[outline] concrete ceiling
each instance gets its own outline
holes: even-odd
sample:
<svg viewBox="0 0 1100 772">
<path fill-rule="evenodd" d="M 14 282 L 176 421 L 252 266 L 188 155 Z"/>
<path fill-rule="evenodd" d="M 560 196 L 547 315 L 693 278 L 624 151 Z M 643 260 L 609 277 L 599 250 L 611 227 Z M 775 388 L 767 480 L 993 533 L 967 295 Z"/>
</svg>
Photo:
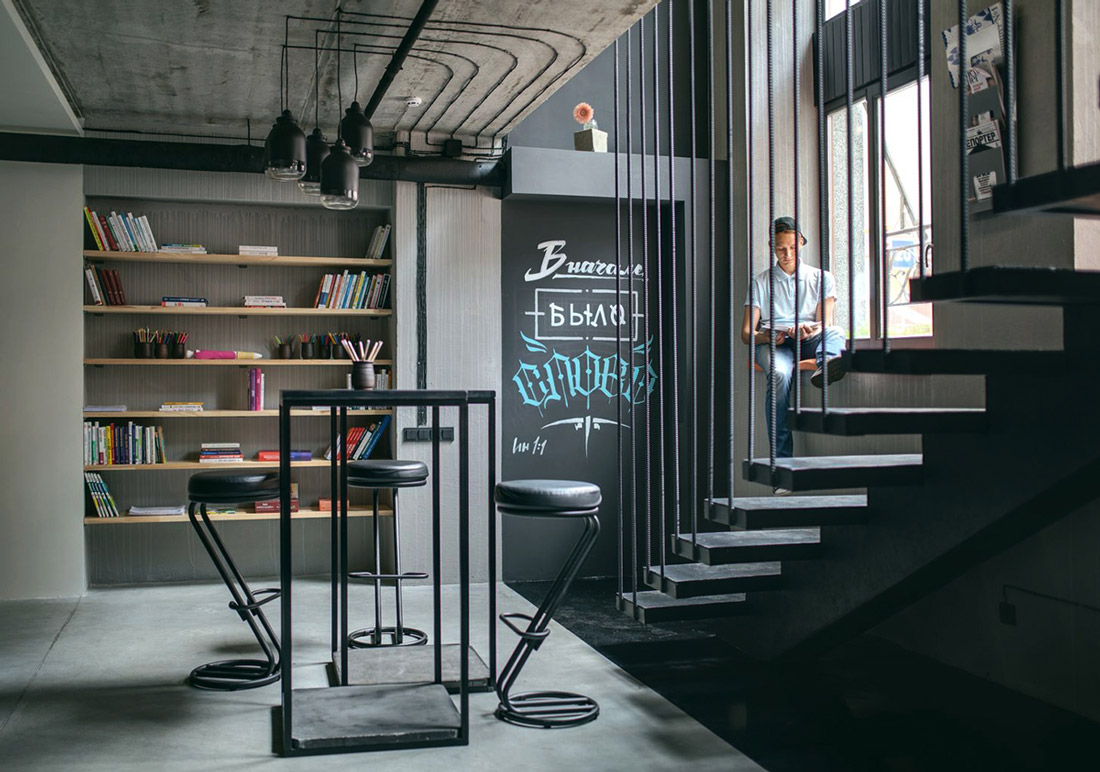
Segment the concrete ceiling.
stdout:
<svg viewBox="0 0 1100 772">
<path fill-rule="evenodd" d="M 168 132 L 214 137 L 263 139 L 284 101 L 308 132 L 314 125 L 314 44 L 330 49 L 320 54 L 319 123 L 331 139 L 342 111 L 354 96 L 365 106 L 422 0 L 374 1 L 297 0 L 275 3 L 257 0 L 1 0 L 14 6 L 85 130 Z M 460 137 L 468 149 L 491 150 L 508 131 L 656 4 L 656 0 L 556 0 L 539 4 L 517 0 L 442 0 L 372 119 L 382 145 L 387 141 L 410 142 L 412 151 L 435 152 L 445 138 Z M 287 96 L 280 98 L 280 75 L 284 33 L 289 43 Z M 407 97 L 419 97 L 420 106 L 407 105 Z M 6 97 L 9 86 L 0 86 L 0 96 Z M 309 19 L 286 19 L 286 13 Z"/>
</svg>

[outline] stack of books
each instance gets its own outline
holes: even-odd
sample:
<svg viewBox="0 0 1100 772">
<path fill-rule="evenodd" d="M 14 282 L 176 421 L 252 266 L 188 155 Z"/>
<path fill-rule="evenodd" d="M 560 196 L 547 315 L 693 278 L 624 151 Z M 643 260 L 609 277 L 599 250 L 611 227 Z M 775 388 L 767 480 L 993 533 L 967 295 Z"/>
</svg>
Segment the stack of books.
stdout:
<svg viewBox="0 0 1100 772">
<path fill-rule="evenodd" d="M 163 427 L 142 426 L 135 424 L 131 421 L 126 424 L 102 424 L 98 422 L 84 421 L 83 463 L 88 466 L 157 464 L 166 463 Z"/>
<path fill-rule="evenodd" d="M 390 233 L 391 228 L 390 224 L 378 225 L 373 232 L 372 237 L 365 255 L 366 259 L 379 259 L 383 253 Z"/>
<path fill-rule="evenodd" d="M 364 271 L 357 275 L 351 274 L 346 270 L 341 274 L 326 274 L 321 281 L 315 300 L 314 307 L 319 308 L 352 309 L 385 308 L 390 280 L 390 274 L 377 274 L 370 276 Z"/>
<path fill-rule="evenodd" d="M 260 411 L 264 410 L 264 373 L 260 368 L 249 368 L 248 403 L 248 410 L 253 411 Z"/>
<path fill-rule="evenodd" d="M 277 499 L 272 500 L 254 502 L 254 511 L 257 513 L 277 513 L 281 512 L 281 502 Z M 290 486 L 291 491 L 290 510 L 293 514 L 299 511 L 298 483 L 292 482 Z"/>
<path fill-rule="evenodd" d="M 159 409 L 161 412 L 201 412 L 204 408 L 204 402 L 200 401 L 194 401 L 190 402 L 163 402 Z"/>
<path fill-rule="evenodd" d="M 144 252 L 156 252 L 156 241 L 152 233 L 146 216 L 135 217 L 130 213 L 119 214 L 113 211 L 108 215 L 100 215 L 85 205 L 84 210 L 85 218 L 97 247 L 101 251 Z"/>
<path fill-rule="evenodd" d="M 207 307 L 207 299 L 203 297 L 175 296 L 162 296 L 161 306 L 168 307 Z"/>
<path fill-rule="evenodd" d="M 120 512 L 101 475 L 94 472 L 85 472 L 84 476 L 95 514 L 99 517 L 118 517 Z"/>
<path fill-rule="evenodd" d="M 341 442 L 339 436 L 337 441 L 338 449 L 337 459 L 342 458 L 342 452 L 345 447 L 350 448 L 348 460 L 360 460 L 368 458 L 379 441 L 390 421 L 390 415 L 383 415 L 380 420 L 367 427 L 352 427 L 348 432 L 348 440 L 346 446 Z M 326 451 L 325 458 L 331 460 L 332 449 L 331 445 Z"/>
<path fill-rule="evenodd" d="M 246 307 L 261 307 L 286 308 L 287 305 L 282 295 L 246 295 L 242 297 L 242 304 Z"/>
<path fill-rule="evenodd" d="M 158 506 L 131 506 L 128 512 L 129 515 L 148 516 L 162 516 L 185 515 L 187 505 L 181 503 L 180 505 Z"/>
<path fill-rule="evenodd" d="M 238 255 L 278 256 L 278 246 L 273 246 L 240 245 L 238 248 Z"/>
<path fill-rule="evenodd" d="M 240 443 L 230 442 L 225 443 L 201 443 L 199 463 L 238 463 L 244 460 L 241 450 Z"/>
<path fill-rule="evenodd" d="M 179 254 L 207 254 L 207 250 L 204 245 L 198 244 L 166 243 L 161 245 L 159 251 L 168 253 Z"/>
</svg>

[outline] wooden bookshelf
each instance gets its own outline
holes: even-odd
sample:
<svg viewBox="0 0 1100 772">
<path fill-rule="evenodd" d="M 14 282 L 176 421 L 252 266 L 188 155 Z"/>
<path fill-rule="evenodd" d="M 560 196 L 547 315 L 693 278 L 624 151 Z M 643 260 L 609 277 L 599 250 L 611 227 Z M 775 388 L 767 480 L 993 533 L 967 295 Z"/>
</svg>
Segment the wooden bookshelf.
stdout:
<svg viewBox="0 0 1100 772">
<path fill-rule="evenodd" d="M 84 517 L 84 523 L 88 525 L 153 523 L 189 523 L 188 515 L 123 515 L 118 517 Z M 276 512 L 272 513 L 239 512 L 235 514 L 209 513 L 210 520 L 240 521 L 273 520 L 280 520 L 280 514 Z M 291 519 L 317 519 L 330 517 L 332 512 L 313 509 L 303 509 L 292 514 Z M 372 513 L 370 508 L 349 508 L 348 517 L 371 517 Z M 379 516 L 392 516 L 392 509 L 379 507 Z"/>
<path fill-rule="evenodd" d="M 162 306 L 144 305 L 86 305 L 82 308 L 86 314 L 144 314 L 189 315 L 258 316 L 323 316 L 382 317 L 392 315 L 392 310 L 375 308 L 361 309 L 297 307 L 292 308 L 246 307 L 224 306 L 216 307 Z"/>
<path fill-rule="evenodd" d="M 167 411 L 153 410 L 105 411 L 83 411 L 84 419 L 123 419 L 180 418 L 193 419 L 246 418 L 278 418 L 278 410 L 274 409 L 258 410 L 259 411 L 239 410 Z M 392 407 L 382 409 L 348 410 L 348 418 L 392 414 Z M 292 417 L 318 417 L 329 418 L 329 410 L 314 410 L 296 409 L 291 411 Z"/>
<path fill-rule="evenodd" d="M 128 262 L 159 263 L 190 263 L 194 264 L 293 267 L 344 267 L 357 266 L 363 269 L 378 269 L 392 266 L 392 259 L 380 259 L 328 257 L 209 254 L 125 252 L 90 250 L 84 250 L 83 256 L 91 260 L 106 260 Z"/>
<path fill-rule="evenodd" d="M 349 367 L 354 363 L 349 359 L 268 359 L 216 359 L 212 360 L 202 359 L 143 359 L 127 357 L 123 358 L 84 358 L 84 364 L 95 366 L 195 366 L 278 367 L 305 367 L 326 366 Z M 379 359 L 374 361 L 376 367 L 392 367 L 393 361 L 389 359 Z"/>
</svg>

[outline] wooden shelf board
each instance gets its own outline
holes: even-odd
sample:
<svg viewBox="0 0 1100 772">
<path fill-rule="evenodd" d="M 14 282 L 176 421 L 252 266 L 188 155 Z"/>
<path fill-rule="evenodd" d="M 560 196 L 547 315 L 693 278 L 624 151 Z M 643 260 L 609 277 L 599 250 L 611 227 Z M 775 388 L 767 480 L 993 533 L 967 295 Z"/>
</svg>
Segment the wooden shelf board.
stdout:
<svg viewBox="0 0 1100 772">
<path fill-rule="evenodd" d="M 83 467 L 84 471 L 158 471 L 179 470 L 206 471 L 229 470 L 244 468 L 261 468 L 274 469 L 279 467 L 279 461 L 270 462 L 251 460 L 229 463 L 223 462 L 175 461 L 166 463 L 131 465 L 126 464 L 100 465 L 87 465 Z M 292 461 L 291 466 L 295 468 L 314 467 L 327 467 L 331 464 L 329 460 L 321 458 L 307 461 Z"/>
<path fill-rule="evenodd" d="M 157 314 L 180 315 L 263 316 L 372 316 L 379 317 L 392 315 L 392 309 L 345 309 L 292 307 L 288 308 L 252 308 L 229 306 L 198 307 L 182 306 L 125 305 L 86 305 L 82 308 L 86 314 Z"/>
<path fill-rule="evenodd" d="M 116 411 L 85 411 L 83 414 L 86 419 L 143 418 L 186 418 L 190 419 L 213 418 L 245 418 L 278 417 L 278 409 L 268 409 L 259 411 L 239 410 L 168 411 L 150 410 Z M 290 412 L 293 417 L 329 417 L 328 408 L 324 410 L 295 409 Z M 392 408 L 353 410 L 348 411 L 349 418 L 357 416 L 372 416 L 392 413 Z"/>
<path fill-rule="evenodd" d="M 84 523 L 88 525 L 149 523 L 188 523 L 190 518 L 186 515 L 123 515 L 119 517 L 84 517 Z M 277 520 L 281 517 L 279 513 L 240 512 L 236 514 L 220 514 L 210 513 L 210 520 Z M 329 518 L 331 512 L 312 509 L 304 509 L 292 514 L 292 520 Z M 349 509 L 348 517 L 371 517 L 371 509 Z M 380 507 L 379 516 L 392 516 L 392 509 Z"/>
<path fill-rule="evenodd" d="M 157 263 L 187 263 L 233 265 L 280 266 L 291 267 L 332 267 L 361 266 L 367 268 L 384 268 L 392 265 L 392 260 L 340 257 L 273 256 L 257 255 L 197 254 L 158 252 L 154 253 L 83 250 L 84 257 L 91 259 L 134 262 Z"/>
<path fill-rule="evenodd" d="M 107 366 L 227 366 L 250 367 L 291 366 L 326 366 L 349 367 L 354 363 L 348 359 L 325 360 L 321 359 L 268 359 L 142 359 L 127 357 L 125 358 L 84 358 L 84 365 Z M 373 363 L 377 366 L 392 367 L 392 359 L 378 359 Z"/>
</svg>

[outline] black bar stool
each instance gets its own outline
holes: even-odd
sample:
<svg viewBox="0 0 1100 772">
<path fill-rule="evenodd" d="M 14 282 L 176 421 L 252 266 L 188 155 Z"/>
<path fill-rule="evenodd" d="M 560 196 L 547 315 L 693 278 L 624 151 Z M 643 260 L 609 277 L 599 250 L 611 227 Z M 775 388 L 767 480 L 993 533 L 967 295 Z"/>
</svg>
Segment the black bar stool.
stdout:
<svg viewBox="0 0 1100 772">
<path fill-rule="evenodd" d="M 531 653 L 540 647 L 550 632 L 548 626 L 566 591 L 594 543 L 600 528 L 597 514 L 602 498 L 600 488 L 592 483 L 558 480 L 517 480 L 497 484 L 495 496 L 498 511 L 505 515 L 546 518 L 582 519 L 585 528 L 534 616 L 517 613 L 502 614 L 500 618 L 521 638 L 502 671 L 496 687 L 500 703 L 495 714 L 501 720 L 521 726 L 544 728 L 558 728 L 585 724 L 598 718 L 599 707 L 595 700 L 583 695 L 559 691 L 540 691 L 511 695 L 510 690 Z M 523 630 L 516 621 L 528 622 Z"/>
<path fill-rule="evenodd" d="M 188 483 L 189 519 L 232 597 L 229 605 L 251 629 L 264 655 L 265 659 L 235 659 L 209 663 L 193 669 L 188 680 L 191 685 L 203 689 L 229 691 L 255 688 L 275 682 L 280 678 L 279 641 L 261 607 L 281 595 L 279 588 L 269 588 L 253 591 L 244 579 L 207 514 L 207 504 L 238 504 L 279 498 L 279 475 L 274 472 L 219 471 L 198 473 L 191 476 Z"/>
<path fill-rule="evenodd" d="M 348 572 L 347 577 L 371 581 L 374 586 L 374 626 L 347 633 L 344 639 L 351 648 L 422 645 L 426 644 L 428 637 L 425 631 L 403 625 L 402 582 L 407 579 L 426 579 L 429 574 L 422 572 L 402 572 L 400 566 L 400 533 L 398 507 L 398 489 L 424 486 L 428 478 L 428 468 L 423 462 L 400 460 L 377 459 L 347 462 L 348 486 L 371 489 L 372 498 L 374 571 Z M 394 572 L 387 574 L 381 573 L 381 544 L 378 499 L 379 489 L 391 489 L 393 499 L 393 528 Z M 381 589 L 383 580 L 394 580 L 396 608 L 395 625 L 383 626 Z M 340 619 L 347 620 L 347 590 L 341 594 L 344 606 Z"/>
</svg>

